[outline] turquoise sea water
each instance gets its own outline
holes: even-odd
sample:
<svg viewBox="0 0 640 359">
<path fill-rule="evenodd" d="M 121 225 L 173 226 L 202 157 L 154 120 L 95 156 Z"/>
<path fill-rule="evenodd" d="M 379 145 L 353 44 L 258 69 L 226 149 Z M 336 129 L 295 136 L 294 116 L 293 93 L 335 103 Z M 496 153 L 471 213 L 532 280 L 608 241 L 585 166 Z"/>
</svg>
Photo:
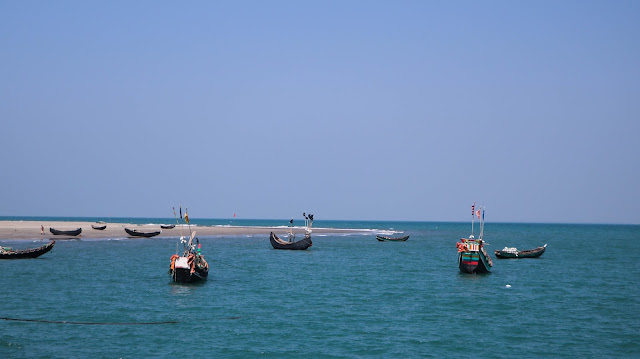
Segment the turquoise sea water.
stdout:
<svg viewBox="0 0 640 359">
<path fill-rule="evenodd" d="M 7 318 L 76 322 L 127 323 L 178 321 L 174 324 L 83 325 L 0 320 L 0 358 L 178 358 L 195 355 L 205 358 L 350 358 L 487 357 L 504 358 L 568 357 L 615 358 L 640 356 L 640 265 L 636 255 L 640 249 L 640 225 L 486 224 L 485 235 L 489 252 L 508 246 L 529 249 L 548 243 L 548 250 L 540 259 L 494 260 L 493 272 L 487 275 L 465 275 L 458 272 L 455 241 L 471 232 L 469 223 L 367 222 L 315 221 L 319 227 L 361 228 L 404 230 L 412 237 L 406 242 L 378 242 L 373 235 L 315 235 L 309 251 L 273 251 L 266 236 L 199 237 L 211 268 L 208 282 L 194 285 L 172 285 L 167 274 L 170 255 L 176 251 L 176 238 L 58 241 L 52 252 L 33 260 L 0 261 L 2 296 L 0 317 Z M 32 248 L 40 242 L 2 241 L 0 245 Z M 236 225 L 281 225 L 287 221 L 243 221 Z M 122 219 L 126 222 L 163 223 L 163 219 Z M 229 224 L 229 220 L 198 220 L 201 225 Z"/>
</svg>

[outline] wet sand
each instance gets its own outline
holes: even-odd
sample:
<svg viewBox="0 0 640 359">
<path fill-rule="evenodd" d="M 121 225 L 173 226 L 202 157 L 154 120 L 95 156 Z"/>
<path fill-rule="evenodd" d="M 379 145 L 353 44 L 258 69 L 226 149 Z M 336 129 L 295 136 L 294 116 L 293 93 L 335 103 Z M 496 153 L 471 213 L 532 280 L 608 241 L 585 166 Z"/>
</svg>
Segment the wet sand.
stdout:
<svg viewBox="0 0 640 359">
<path fill-rule="evenodd" d="M 30 240 L 48 238 L 60 239 L 69 238 L 126 238 L 130 236 L 124 231 L 125 227 L 143 232 L 151 232 L 161 230 L 161 234 L 152 238 L 171 237 L 179 237 L 183 234 L 188 235 L 189 231 L 186 227 L 181 229 L 178 225 L 172 229 L 161 229 L 159 225 L 144 225 L 121 223 L 106 223 L 106 230 L 97 230 L 90 227 L 100 225 L 94 222 L 71 222 L 49 221 L 0 221 L 0 240 Z M 263 235 L 268 236 L 271 231 L 279 235 L 283 235 L 288 232 L 288 228 L 282 227 L 222 226 L 191 226 L 191 230 L 195 230 L 198 236 L 222 236 L 245 235 Z M 313 233 L 368 233 L 366 229 L 361 230 L 328 228 L 313 228 Z M 82 228 L 80 236 L 68 236 L 54 235 L 50 232 L 50 228 L 66 231 Z M 304 227 L 294 227 L 294 233 L 304 233 Z M 44 234 L 41 234 L 41 225 L 44 229 Z"/>
</svg>

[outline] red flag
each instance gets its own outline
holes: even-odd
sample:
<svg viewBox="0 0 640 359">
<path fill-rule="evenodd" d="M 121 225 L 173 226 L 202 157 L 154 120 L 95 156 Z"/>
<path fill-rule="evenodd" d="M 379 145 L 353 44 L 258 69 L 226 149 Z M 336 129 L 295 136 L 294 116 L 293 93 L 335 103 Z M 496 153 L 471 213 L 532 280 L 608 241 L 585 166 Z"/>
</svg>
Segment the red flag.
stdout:
<svg viewBox="0 0 640 359">
<path fill-rule="evenodd" d="M 234 219 L 236 217 L 236 213 L 234 213 Z"/>
<path fill-rule="evenodd" d="M 477 210 L 476 213 L 478 219 L 482 218 L 481 217 L 481 211 L 479 210 Z"/>
</svg>

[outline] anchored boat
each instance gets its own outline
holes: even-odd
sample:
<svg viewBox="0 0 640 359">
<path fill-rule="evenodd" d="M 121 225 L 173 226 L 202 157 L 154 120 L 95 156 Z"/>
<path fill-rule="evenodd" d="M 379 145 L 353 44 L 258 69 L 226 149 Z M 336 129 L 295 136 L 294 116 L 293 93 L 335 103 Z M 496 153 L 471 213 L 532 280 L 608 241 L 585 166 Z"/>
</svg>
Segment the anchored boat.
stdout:
<svg viewBox="0 0 640 359">
<path fill-rule="evenodd" d="M 455 244 L 458 250 L 458 264 L 460 272 L 476 274 L 477 273 L 489 273 L 493 265 L 492 260 L 484 248 L 485 243 L 483 239 L 484 221 L 484 209 L 475 210 L 475 202 L 472 206 L 472 232 L 469 238 L 463 238 Z M 479 238 L 476 239 L 473 234 L 474 218 L 477 216 L 480 220 L 480 233 Z"/>
<path fill-rule="evenodd" d="M 495 255 L 497 258 L 504 259 L 530 258 L 536 258 L 541 256 L 546 250 L 547 244 L 543 246 L 528 250 L 523 250 L 521 251 L 514 247 L 506 247 L 501 250 L 495 250 Z"/>
<path fill-rule="evenodd" d="M 274 249 L 301 250 L 305 250 L 312 246 L 311 234 L 312 230 L 313 218 L 314 220 L 313 214 L 306 214 L 306 212 L 302 214 L 305 219 L 305 234 L 303 238 L 297 241 L 295 239 L 295 235 L 293 232 L 293 219 L 290 220 L 288 241 L 279 238 L 274 232 L 270 232 L 270 243 Z"/>
<path fill-rule="evenodd" d="M 184 236 L 180 237 L 179 241 L 176 245 L 176 254 L 172 255 L 170 259 L 170 266 L 169 273 L 173 282 L 180 283 L 191 283 L 205 280 L 208 276 L 209 266 L 201 252 L 201 245 L 196 237 L 196 232 L 190 229 L 187 211 L 185 210 L 184 220 L 187 225 L 190 235 L 188 242 Z M 184 245 L 182 255 L 178 254 L 178 246 L 181 242 Z M 181 220 L 182 218 L 182 212 L 180 207 Z M 194 244 L 194 238 L 196 241 Z M 175 208 L 174 215 L 175 217 Z"/>
<path fill-rule="evenodd" d="M 376 235 L 376 239 L 379 241 L 404 241 L 408 240 L 409 236 L 399 237 L 389 237 L 378 235 Z"/>
<path fill-rule="evenodd" d="M 16 250 L 11 248 L 5 247 L 0 247 L 0 259 L 17 259 L 32 258 L 36 258 L 48 252 L 53 248 L 55 244 L 55 240 L 51 240 L 50 242 L 40 247 L 21 250 Z"/>
</svg>

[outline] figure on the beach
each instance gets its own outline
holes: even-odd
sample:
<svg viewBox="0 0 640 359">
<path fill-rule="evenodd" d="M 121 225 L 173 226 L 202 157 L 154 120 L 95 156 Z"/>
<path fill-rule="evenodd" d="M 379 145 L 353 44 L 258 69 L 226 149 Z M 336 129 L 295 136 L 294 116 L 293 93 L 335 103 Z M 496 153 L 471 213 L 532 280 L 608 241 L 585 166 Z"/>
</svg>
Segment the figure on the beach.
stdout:
<svg viewBox="0 0 640 359">
<path fill-rule="evenodd" d="M 44 228 L 42 224 L 41 227 L 41 235 L 42 235 L 46 234 L 44 232 Z"/>
</svg>

